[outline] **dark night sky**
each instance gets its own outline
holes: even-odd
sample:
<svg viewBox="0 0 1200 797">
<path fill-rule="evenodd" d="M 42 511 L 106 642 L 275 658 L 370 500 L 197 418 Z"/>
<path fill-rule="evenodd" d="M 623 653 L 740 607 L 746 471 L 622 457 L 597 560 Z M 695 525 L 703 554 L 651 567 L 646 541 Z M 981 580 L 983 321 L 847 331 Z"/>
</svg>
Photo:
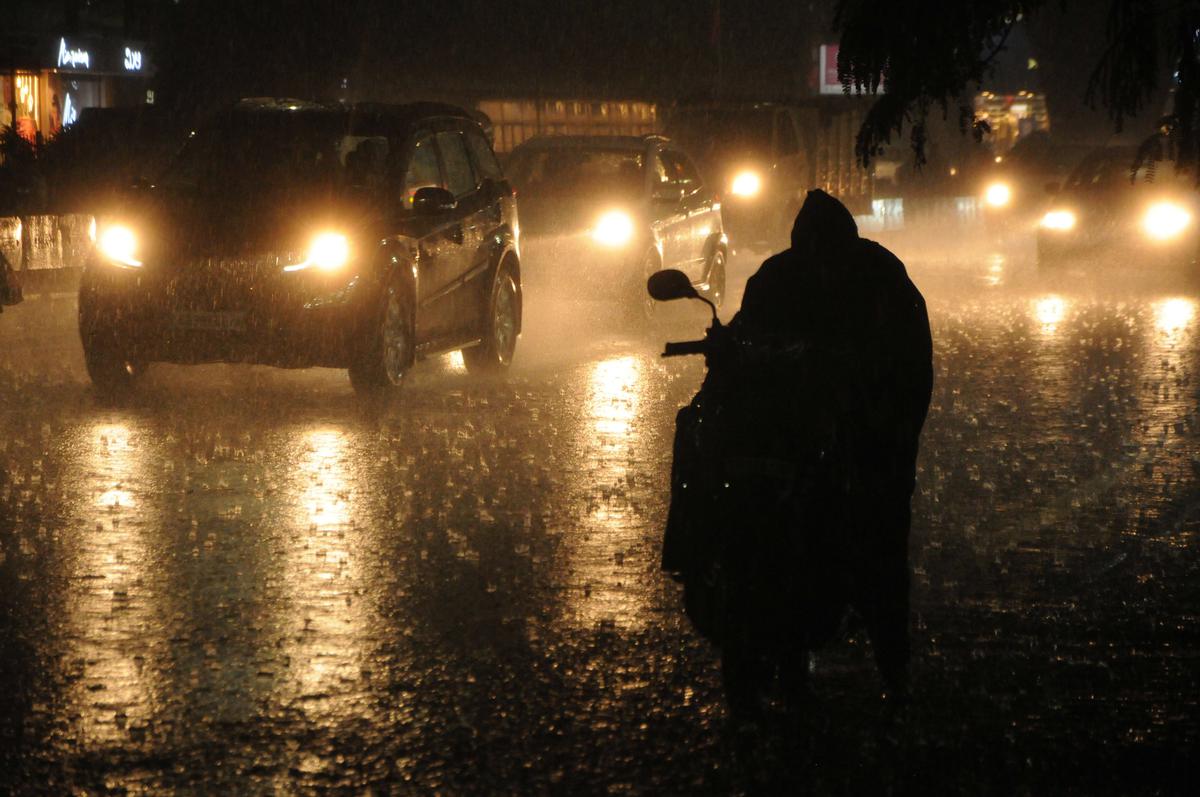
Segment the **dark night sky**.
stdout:
<svg viewBox="0 0 1200 797">
<path fill-rule="evenodd" d="M 245 93 L 328 93 L 345 76 L 359 97 L 380 99 L 458 91 L 659 97 L 692 94 L 709 89 L 716 82 L 717 56 L 713 38 L 715 0 L 609 0 L 603 3 L 549 3 L 544 0 L 455 0 L 438 3 L 401 3 L 376 0 L 294 3 L 282 2 L 252 3 L 211 0 L 202 4 L 184 2 L 163 45 L 164 79 L 177 81 L 190 92 L 216 95 L 238 83 Z M 803 87 L 810 49 L 816 41 L 829 40 L 827 4 L 769 0 L 748 5 L 724 0 L 720 19 L 725 85 L 752 94 L 788 95 Z"/>
<path fill-rule="evenodd" d="M 720 5 L 721 87 L 726 94 L 777 99 L 807 92 L 814 46 L 837 40 L 831 29 L 834 0 L 605 0 L 601 2 L 562 2 L 558 0 L 203 0 L 16 0 L 17 19 L 29 26 L 57 30 L 77 26 L 125 26 L 127 34 L 155 39 L 161 98 L 198 110 L 240 96 L 265 94 L 322 97 L 340 96 L 341 78 L 348 78 L 349 98 L 388 100 L 438 97 L 467 100 L 478 95 L 625 97 L 664 100 L 710 92 L 718 85 L 714 19 Z M 1037 78 L 1049 97 L 1053 125 L 1068 137 L 1103 137 L 1112 129 L 1102 111 L 1088 111 L 1082 102 L 1085 80 L 1100 53 L 1109 3 L 1101 0 L 1051 0 L 1029 22 L 1026 39 L 1041 66 Z M 1153 98 L 1133 132 L 1141 131 L 1161 113 L 1165 97 Z"/>
</svg>

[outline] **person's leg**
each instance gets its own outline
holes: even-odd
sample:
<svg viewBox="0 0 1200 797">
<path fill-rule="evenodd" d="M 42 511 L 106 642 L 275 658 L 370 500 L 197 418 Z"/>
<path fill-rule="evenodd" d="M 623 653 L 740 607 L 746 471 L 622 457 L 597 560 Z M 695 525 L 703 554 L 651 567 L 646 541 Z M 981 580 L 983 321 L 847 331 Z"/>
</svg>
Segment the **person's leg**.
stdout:
<svg viewBox="0 0 1200 797">
<path fill-rule="evenodd" d="M 866 626 L 885 688 L 898 696 L 906 695 L 909 684 L 909 599 L 910 581 L 907 551 L 910 522 L 909 502 L 906 495 L 903 501 L 895 500 L 880 508 L 870 540 L 859 567 L 855 602 Z"/>
</svg>

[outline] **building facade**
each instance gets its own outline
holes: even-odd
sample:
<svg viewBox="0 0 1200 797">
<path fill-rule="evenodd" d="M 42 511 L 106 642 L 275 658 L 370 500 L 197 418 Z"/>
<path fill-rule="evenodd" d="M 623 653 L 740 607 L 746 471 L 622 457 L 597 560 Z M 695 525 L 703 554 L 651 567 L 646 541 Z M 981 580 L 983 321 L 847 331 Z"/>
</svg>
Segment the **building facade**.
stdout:
<svg viewBox="0 0 1200 797">
<path fill-rule="evenodd" d="M 113 108 L 139 106 L 155 100 L 150 81 L 155 71 L 147 36 L 161 11 L 161 4 L 148 0 L 11 0 L 0 26 L 0 128 L 11 127 L 31 142 L 49 139 L 78 120 L 87 108 Z"/>
</svg>

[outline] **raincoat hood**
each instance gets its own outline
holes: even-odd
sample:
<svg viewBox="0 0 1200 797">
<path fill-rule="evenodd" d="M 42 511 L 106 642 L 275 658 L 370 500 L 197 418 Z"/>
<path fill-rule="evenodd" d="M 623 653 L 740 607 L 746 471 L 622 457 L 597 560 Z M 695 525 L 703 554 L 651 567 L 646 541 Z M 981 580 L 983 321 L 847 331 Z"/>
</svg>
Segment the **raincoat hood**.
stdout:
<svg viewBox="0 0 1200 797">
<path fill-rule="evenodd" d="M 847 208 L 839 201 L 822 190 L 816 189 L 808 191 L 805 201 L 796 218 L 791 235 L 792 247 L 798 249 L 809 248 L 820 251 L 836 250 L 852 245 L 858 238 L 857 225 Z"/>
</svg>

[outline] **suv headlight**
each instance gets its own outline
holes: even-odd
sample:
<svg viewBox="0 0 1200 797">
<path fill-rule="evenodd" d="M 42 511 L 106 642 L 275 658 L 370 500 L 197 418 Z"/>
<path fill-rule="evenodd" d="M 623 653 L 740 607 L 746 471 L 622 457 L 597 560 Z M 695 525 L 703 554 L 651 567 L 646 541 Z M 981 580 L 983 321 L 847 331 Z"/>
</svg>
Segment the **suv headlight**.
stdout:
<svg viewBox="0 0 1200 797">
<path fill-rule="evenodd" d="M 350 247 L 348 238 L 344 234 L 333 232 L 324 232 L 315 236 L 310 243 L 303 262 L 283 267 L 285 271 L 295 271 L 311 268 L 316 268 L 323 271 L 336 271 L 345 266 L 350 257 Z"/>
<path fill-rule="evenodd" d="M 97 239 L 97 248 L 103 256 L 119 265 L 132 268 L 142 267 L 143 263 L 136 258 L 138 246 L 137 236 L 132 229 L 124 225 L 112 224 L 103 227 L 99 232 Z"/>
</svg>

